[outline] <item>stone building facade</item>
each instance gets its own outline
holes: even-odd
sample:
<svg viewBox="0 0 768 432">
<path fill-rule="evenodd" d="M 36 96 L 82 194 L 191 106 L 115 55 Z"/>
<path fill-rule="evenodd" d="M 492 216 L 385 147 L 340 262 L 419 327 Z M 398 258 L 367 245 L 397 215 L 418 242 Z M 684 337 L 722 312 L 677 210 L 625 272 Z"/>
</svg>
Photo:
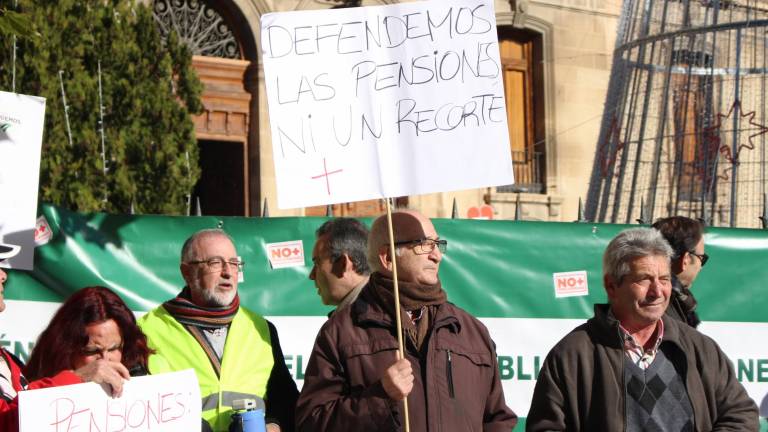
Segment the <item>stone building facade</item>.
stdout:
<svg viewBox="0 0 768 432">
<path fill-rule="evenodd" d="M 450 217 L 456 200 L 459 217 L 490 216 L 496 219 L 514 219 L 518 204 L 521 220 L 569 221 L 577 219 L 579 198 L 585 198 L 601 120 L 621 6 L 621 0 L 495 0 L 495 7 L 506 93 L 512 155 L 516 178 L 516 185 L 399 198 L 398 202 L 421 210 L 431 217 Z M 267 202 L 270 216 L 326 215 L 326 208 L 279 210 L 276 205 L 276 190 L 264 73 L 260 57 L 259 20 L 262 15 L 271 12 L 332 8 L 359 2 L 340 0 L 221 0 L 207 3 L 191 0 L 159 0 L 153 4 L 161 27 L 197 14 L 208 20 L 206 25 L 215 30 L 216 38 L 201 39 L 200 34 L 211 30 L 188 18 L 184 37 L 196 52 L 194 63 L 205 86 L 203 98 L 206 111 L 196 119 L 197 135 L 200 141 L 203 177 L 195 193 L 200 200 L 203 214 L 258 216 Z M 369 216 L 379 214 L 384 208 L 380 201 L 334 205 L 334 215 Z M 392 4 L 396 0 L 362 0 L 362 6 Z"/>
</svg>

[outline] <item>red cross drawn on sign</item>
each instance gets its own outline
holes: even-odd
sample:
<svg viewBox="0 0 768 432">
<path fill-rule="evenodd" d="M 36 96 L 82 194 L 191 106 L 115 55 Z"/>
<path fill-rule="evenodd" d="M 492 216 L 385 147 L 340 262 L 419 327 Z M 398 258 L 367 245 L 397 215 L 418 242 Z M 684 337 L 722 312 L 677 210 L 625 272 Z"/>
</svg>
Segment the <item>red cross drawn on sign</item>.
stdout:
<svg viewBox="0 0 768 432">
<path fill-rule="evenodd" d="M 323 158 L 323 162 L 324 172 L 325 173 L 310 177 L 313 179 L 318 179 L 324 177 L 325 177 L 327 192 L 329 196 L 330 194 L 330 188 L 329 181 L 328 177 L 332 174 L 340 173 L 344 170 L 340 169 L 334 171 L 328 172 L 325 158 Z"/>
</svg>

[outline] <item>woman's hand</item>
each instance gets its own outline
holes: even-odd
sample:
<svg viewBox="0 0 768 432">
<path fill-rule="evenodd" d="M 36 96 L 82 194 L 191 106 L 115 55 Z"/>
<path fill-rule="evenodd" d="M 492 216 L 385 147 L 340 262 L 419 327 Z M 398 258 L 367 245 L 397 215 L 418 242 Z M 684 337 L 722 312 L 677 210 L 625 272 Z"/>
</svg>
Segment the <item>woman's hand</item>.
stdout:
<svg viewBox="0 0 768 432">
<path fill-rule="evenodd" d="M 130 374 L 126 367 L 119 362 L 110 361 L 102 359 L 98 359 L 85 365 L 73 372 L 85 382 L 92 382 L 100 384 L 107 384 L 111 387 L 113 397 L 121 397 L 123 388 L 123 381 L 130 379 Z"/>
</svg>

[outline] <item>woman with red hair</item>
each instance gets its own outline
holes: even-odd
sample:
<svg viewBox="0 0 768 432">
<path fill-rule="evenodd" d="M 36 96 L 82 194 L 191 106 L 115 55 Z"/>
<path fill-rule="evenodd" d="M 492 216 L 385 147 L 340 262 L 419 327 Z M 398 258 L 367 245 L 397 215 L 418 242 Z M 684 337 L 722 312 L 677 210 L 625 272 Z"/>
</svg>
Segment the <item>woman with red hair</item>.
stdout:
<svg viewBox="0 0 768 432">
<path fill-rule="evenodd" d="M 146 374 L 147 358 L 151 352 L 147 345 L 146 338 L 136 324 L 134 315 L 118 295 L 105 287 L 95 286 L 81 289 L 68 298 L 60 307 L 45 330 L 40 335 L 24 370 L 26 378 L 20 374 L 18 366 L 13 367 L 11 371 L 16 392 L 26 389 L 35 389 L 89 382 L 109 385 L 114 396 L 121 396 L 123 381 L 131 376 Z M 0 401 L 0 431 L 18 431 L 17 396 L 3 395 Z"/>
<path fill-rule="evenodd" d="M 123 381 L 132 374 L 139 375 L 146 371 L 147 359 L 150 353 L 146 338 L 136 325 L 136 318 L 117 294 L 104 287 L 87 287 L 76 292 L 63 303 L 38 339 L 25 371 L 26 377 L 21 374 L 21 361 L 0 348 L 0 354 L 7 373 L 0 366 L 0 431 L 18 431 L 18 392 L 22 391 L 90 382 L 109 385 L 113 395 L 118 396 L 122 393 Z M 2 295 L 6 275 L 0 270 L 0 313 L 5 308 Z"/>
<path fill-rule="evenodd" d="M 83 379 L 98 369 L 112 369 L 113 374 L 107 374 L 106 383 L 111 385 L 114 395 L 119 396 L 122 390 L 122 379 L 130 375 L 146 375 L 147 357 L 151 353 L 145 336 L 136 324 L 135 316 L 119 296 L 107 288 L 98 286 L 84 288 L 76 292 L 65 301 L 56 313 L 47 327 L 41 334 L 31 354 L 25 370 L 26 377 L 32 380 L 55 375 L 63 371 L 72 370 Z"/>
</svg>

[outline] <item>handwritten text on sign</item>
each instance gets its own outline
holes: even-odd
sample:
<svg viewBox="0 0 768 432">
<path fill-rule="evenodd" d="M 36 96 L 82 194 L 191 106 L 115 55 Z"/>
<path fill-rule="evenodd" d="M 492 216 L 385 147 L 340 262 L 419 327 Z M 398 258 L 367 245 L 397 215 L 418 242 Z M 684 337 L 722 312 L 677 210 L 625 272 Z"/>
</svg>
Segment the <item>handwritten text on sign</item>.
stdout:
<svg viewBox="0 0 768 432">
<path fill-rule="evenodd" d="M 191 370 L 133 378 L 125 384 L 123 394 L 120 398 L 111 398 L 100 385 L 90 383 L 36 390 L 19 392 L 20 432 L 115 431 L 145 431 L 156 430 L 185 432 L 200 429 L 201 407 L 198 383 L 195 373 Z"/>
<path fill-rule="evenodd" d="M 513 182 L 501 67 L 493 5 L 486 0 L 439 0 L 383 6 L 267 14 L 262 17 L 262 47 L 280 208 L 287 208 L 508 184 Z"/>
</svg>

